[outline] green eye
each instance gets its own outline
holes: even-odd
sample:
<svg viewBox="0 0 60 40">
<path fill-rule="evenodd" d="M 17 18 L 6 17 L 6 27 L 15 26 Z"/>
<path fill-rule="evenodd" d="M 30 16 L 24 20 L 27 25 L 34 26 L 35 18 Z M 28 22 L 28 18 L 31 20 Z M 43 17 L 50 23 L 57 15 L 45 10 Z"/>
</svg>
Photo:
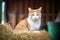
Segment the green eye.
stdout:
<svg viewBox="0 0 60 40">
<path fill-rule="evenodd" d="M 33 14 L 32 14 L 33 16 L 35 15 Z"/>
<path fill-rule="evenodd" d="M 37 16 L 39 15 L 38 13 Z"/>
</svg>

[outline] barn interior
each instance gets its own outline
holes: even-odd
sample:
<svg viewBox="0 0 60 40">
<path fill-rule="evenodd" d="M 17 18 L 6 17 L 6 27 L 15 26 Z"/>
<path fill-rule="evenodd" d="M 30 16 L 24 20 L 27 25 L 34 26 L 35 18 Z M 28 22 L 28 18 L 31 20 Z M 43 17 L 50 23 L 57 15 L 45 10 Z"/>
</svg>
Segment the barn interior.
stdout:
<svg viewBox="0 0 60 40">
<path fill-rule="evenodd" d="M 28 17 L 28 14 L 29 12 L 28 12 L 28 7 L 32 8 L 32 9 L 38 9 L 39 7 L 42 7 L 42 12 L 41 13 L 42 13 L 42 18 L 41 18 L 41 25 L 46 25 L 48 21 L 49 22 L 50 20 L 51 22 L 55 22 L 58 16 L 60 16 L 59 14 L 60 14 L 60 1 L 59 0 L 3 0 L 0 2 L 0 5 L 1 3 L 5 2 L 5 7 L 4 7 L 4 11 L 1 12 L 0 10 L 1 14 L 0 14 L 0 24 L 2 22 L 2 20 L 4 20 L 5 23 L 10 23 L 11 26 L 14 29 L 16 26 L 20 21 Z M 60 29 L 60 23 L 58 29 L 55 29 L 58 30 L 59 32 L 56 33 L 59 34 L 59 32 L 60 32 L 59 29 Z M 55 40 L 55 36 L 57 37 L 60 37 L 60 36 L 56 36 L 55 34 L 53 39 Z M 53 36 L 53 33 L 52 33 L 52 28 L 51 31 L 49 29 L 47 30 L 52 33 Z M 3 12 L 4 13 L 4 16 L 2 17 Z M 10 14 L 12 14 L 11 17 Z M 60 20 L 60 17 L 59 17 L 59 20 Z M 0 8 L 2 8 L 2 6 Z M 57 38 L 56 40 L 58 40 Z M 5 18 L 3 19 L 3 18 Z M 60 22 L 60 21 L 59 21 Z M 50 28 L 50 27 L 49 27 Z M 53 31 L 54 32 L 54 31 Z M 17 40 L 17 39 L 16 40 Z M 22 40 L 22 39 L 21 40 Z"/>
</svg>

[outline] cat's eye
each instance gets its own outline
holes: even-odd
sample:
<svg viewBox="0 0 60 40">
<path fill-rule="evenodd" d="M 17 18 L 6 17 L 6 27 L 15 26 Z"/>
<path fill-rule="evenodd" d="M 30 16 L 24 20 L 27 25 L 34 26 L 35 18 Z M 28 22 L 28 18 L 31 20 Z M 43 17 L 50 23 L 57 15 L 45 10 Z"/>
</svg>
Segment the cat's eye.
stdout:
<svg viewBox="0 0 60 40">
<path fill-rule="evenodd" d="M 38 13 L 37 16 L 39 15 Z"/>
<path fill-rule="evenodd" d="M 34 14 L 31 15 L 34 16 Z"/>
</svg>

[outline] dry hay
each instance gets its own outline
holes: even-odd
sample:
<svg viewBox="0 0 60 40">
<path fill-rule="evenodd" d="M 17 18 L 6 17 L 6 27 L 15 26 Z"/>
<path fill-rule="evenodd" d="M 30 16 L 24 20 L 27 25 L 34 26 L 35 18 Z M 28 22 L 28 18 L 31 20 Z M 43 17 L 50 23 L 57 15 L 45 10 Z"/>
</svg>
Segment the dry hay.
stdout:
<svg viewBox="0 0 60 40">
<path fill-rule="evenodd" d="M 44 30 L 41 31 L 36 33 L 37 32 L 27 31 L 20 31 L 12 30 L 11 26 L 9 25 L 0 25 L 0 40 L 51 40 L 51 36 Z"/>
<path fill-rule="evenodd" d="M 12 34 L 13 34 L 11 26 L 9 24 L 5 24 L 5 25 L 0 24 L 0 40 L 9 40 Z"/>
<path fill-rule="evenodd" d="M 16 40 L 51 40 L 51 36 L 44 30 L 41 31 L 36 33 L 37 32 L 28 31 L 22 32 L 24 31 L 17 31 L 16 33 L 16 30 L 14 34 L 16 34 L 13 36 L 19 36 L 17 37 L 18 39 Z"/>
</svg>

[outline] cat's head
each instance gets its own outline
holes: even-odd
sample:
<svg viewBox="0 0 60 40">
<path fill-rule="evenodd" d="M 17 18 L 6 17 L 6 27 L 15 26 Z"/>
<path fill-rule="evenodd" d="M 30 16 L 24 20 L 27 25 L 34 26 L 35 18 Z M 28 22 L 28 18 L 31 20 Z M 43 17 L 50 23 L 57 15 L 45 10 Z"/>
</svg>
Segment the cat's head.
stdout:
<svg viewBox="0 0 60 40">
<path fill-rule="evenodd" d="M 28 16 L 30 19 L 36 22 L 37 21 L 41 18 L 41 13 L 42 7 L 41 7 L 37 9 L 34 9 L 28 8 L 29 13 Z"/>
</svg>

